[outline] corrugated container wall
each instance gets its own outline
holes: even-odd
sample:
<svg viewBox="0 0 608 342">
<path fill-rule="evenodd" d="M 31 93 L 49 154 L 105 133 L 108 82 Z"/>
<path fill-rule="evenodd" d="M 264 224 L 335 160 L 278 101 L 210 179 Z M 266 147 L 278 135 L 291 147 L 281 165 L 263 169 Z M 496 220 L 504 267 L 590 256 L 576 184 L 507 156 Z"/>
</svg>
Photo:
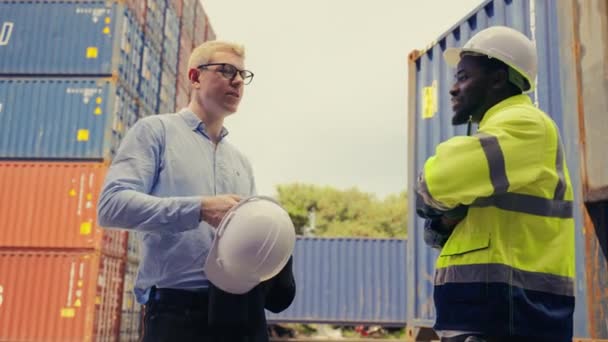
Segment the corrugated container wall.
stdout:
<svg viewBox="0 0 608 342">
<path fill-rule="evenodd" d="M 138 117 L 136 102 L 124 88 L 111 79 L 97 78 L 82 79 L 74 78 L 0 78 L 0 114 L 3 124 L 0 128 L 0 158 L 59 159 L 108 159 L 112 157 L 125 132 L 134 124 Z"/>
<path fill-rule="evenodd" d="M 406 298 L 404 290 L 406 277 L 404 270 L 406 247 L 406 240 L 342 238 L 306 238 L 298 237 L 294 252 L 294 274 L 298 288 L 294 301 L 288 309 L 279 314 L 268 313 L 268 321 L 273 322 L 329 323 L 352 325 L 369 323 L 390 326 L 405 326 L 405 319 Z"/>
<path fill-rule="evenodd" d="M 604 150 L 608 142 L 606 134 L 606 113 L 608 93 L 608 78 L 606 78 L 608 68 L 606 44 L 608 37 L 608 4 L 604 1 L 591 2 L 580 0 L 566 0 L 555 3 L 551 8 L 556 11 L 558 42 L 555 46 L 559 51 L 559 64 L 561 81 L 554 86 L 560 90 L 558 101 L 562 106 L 564 113 L 562 127 L 565 137 L 571 176 L 576 178 L 576 210 L 582 212 L 582 218 L 577 218 L 577 227 L 581 219 L 583 228 L 582 236 L 577 236 L 577 245 L 583 254 L 584 262 L 577 263 L 577 269 L 584 272 L 588 289 L 586 293 L 588 310 L 586 321 L 589 331 L 589 337 L 608 339 L 608 267 L 607 263 L 608 251 L 608 202 L 606 198 L 605 178 L 608 160 Z"/>
<path fill-rule="evenodd" d="M 562 115 L 559 92 L 552 88 L 559 84 L 559 70 L 560 64 L 556 59 L 559 45 L 556 41 L 557 23 L 547 9 L 552 8 L 552 2 L 548 0 L 529 1 L 525 0 L 487 0 L 433 43 L 428 49 L 422 52 L 414 52 L 410 55 L 409 78 L 409 134 L 409 155 L 408 160 L 412 161 L 408 170 L 408 188 L 415 188 L 416 175 L 422 170 L 424 161 L 433 154 L 437 144 L 453 136 L 466 134 L 465 127 L 452 127 L 451 122 L 451 111 L 449 90 L 453 82 L 453 70 L 447 67 L 441 56 L 447 47 L 460 47 L 476 32 L 493 25 L 506 25 L 517 29 L 530 37 L 534 36 L 538 46 L 539 58 L 538 92 L 531 95 L 538 100 L 538 105 L 560 123 Z M 432 298 L 432 282 L 437 254 L 425 245 L 422 237 L 423 221 L 414 215 L 409 215 L 409 221 L 407 266 L 408 326 L 431 327 L 435 318 L 434 306 Z M 575 316 L 575 335 L 582 337 L 588 336 L 586 312 L 587 308 L 585 288 L 585 271 L 582 267 L 584 250 L 582 232 L 582 211 L 578 207 L 574 212 L 577 225 L 577 302 Z M 574 159 L 577 154 L 571 150 L 571 146 L 566 149 L 570 171 L 578 169 L 579 163 Z M 415 212 L 415 204 L 412 196 L 409 205 L 410 212 Z M 560 126 L 563 135 L 565 130 Z"/>
<path fill-rule="evenodd" d="M 138 265 L 137 263 L 127 262 L 124 278 L 124 286 L 122 302 L 122 307 L 120 327 L 120 342 L 136 342 L 140 340 L 142 313 L 142 306 L 137 302 L 132 289 L 133 289 L 137 273 Z"/>
<path fill-rule="evenodd" d="M 193 39 L 195 47 L 201 44 L 206 41 L 205 33 L 206 29 L 207 21 L 207 17 L 202 5 L 198 2 L 195 9 L 194 32 Z"/>
<path fill-rule="evenodd" d="M 160 54 L 151 46 L 147 40 L 144 40 L 144 46 L 142 62 L 141 77 L 139 92 L 140 100 L 146 108 L 147 114 L 156 114 L 158 103 L 158 97 L 160 88 L 161 66 Z"/>
<path fill-rule="evenodd" d="M 188 61 L 193 49 L 193 42 L 192 37 L 182 32 L 180 36 L 180 47 L 179 56 L 178 67 L 177 71 L 178 85 L 189 86 L 188 71 Z"/>
<path fill-rule="evenodd" d="M 164 21 L 166 6 L 165 0 L 141 0 L 143 1 L 147 1 L 146 17 L 145 22 L 145 38 L 158 54 L 162 52 L 162 47 L 163 35 L 160 33 L 164 32 Z"/>
<path fill-rule="evenodd" d="M 183 0 L 168 0 L 169 2 L 169 6 L 170 6 L 174 9 L 176 14 L 178 18 L 181 18 L 183 13 L 183 4 L 184 6 Z"/>
<path fill-rule="evenodd" d="M 163 68 L 166 68 L 176 75 L 177 71 L 179 48 L 180 40 L 179 34 L 180 36 L 179 28 L 180 30 L 179 20 L 173 8 L 167 6 L 165 22 L 163 46 L 162 59 Z"/>
<path fill-rule="evenodd" d="M 41 252 L 9 251 L 1 250 L 0 255 L 0 340 L 5 341 L 118 341 L 119 319 L 122 297 L 124 264 L 121 260 L 89 252 Z"/>
<path fill-rule="evenodd" d="M 143 28 L 145 24 L 145 18 L 146 14 L 147 2 L 142 0 L 126 0 L 126 4 L 129 9 L 133 12 L 136 22 L 137 20 L 138 26 L 139 28 Z"/>
<path fill-rule="evenodd" d="M 167 69 L 168 68 L 163 68 L 161 79 L 161 85 L 159 93 L 158 113 L 171 113 L 175 109 L 176 97 L 176 90 L 177 82 L 175 74 Z"/>
<path fill-rule="evenodd" d="M 195 11 L 196 5 L 200 2 L 197 0 L 183 0 L 183 10 L 181 24 L 181 31 L 180 29 L 181 35 L 185 33 L 190 37 L 194 37 L 194 31 Z"/>
<path fill-rule="evenodd" d="M 123 259 L 127 252 L 127 233 L 122 231 L 106 231 L 104 235 L 97 223 L 96 205 L 107 168 L 104 164 L 98 163 L 10 162 L 0 162 L 0 237 L 0 245 L 4 246 L 30 248 L 93 248 Z"/>
<path fill-rule="evenodd" d="M 4 23 L 2 29 L 2 44 L 0 44 L 0 74 L 11 75 L 72 75 L 119 76 L 125 83 L 131 92 L 135 92 L 138 85 L 140 65 L 141 38 L 142 34 L 131 12 L 124 6 L 113 2 L 95 1 L 91 2 L 73 1 L 49 2 L 17 1 L 0 1 L 0 11 Z"/>
</svg>

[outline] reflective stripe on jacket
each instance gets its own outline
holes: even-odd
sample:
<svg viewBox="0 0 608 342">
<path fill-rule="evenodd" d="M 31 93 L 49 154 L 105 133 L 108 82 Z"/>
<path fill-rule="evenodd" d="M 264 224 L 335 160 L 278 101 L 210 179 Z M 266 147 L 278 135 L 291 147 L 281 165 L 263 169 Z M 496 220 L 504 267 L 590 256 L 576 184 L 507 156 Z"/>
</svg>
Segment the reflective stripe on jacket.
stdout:
<svg viewBox="0 0 608 342">
<path fill-rule="evenodd" d="M 436 263 L 435 286 L 435 298 L 437 313 L 436 329 L 478 331 L 494 335 L 510 334 L 564 338 L 572 335 L 572 317 L 574 309 L 574 277 L 575 273 L 574 222 L 572 215 L 573 193 L 557 126 L 549 117 L 533 105 L 527 95 L 516 95 L 499 103 L 486 112 L 475 135 L 454 137 L 438 145 L 435 155 L 427 160 L 419 180 L 418 191 L 426 203 L 438 209 L 447 210 L 461 204 L 470 205 L 467 216 L 456 227 L 444 246 Z"/>
</svg>

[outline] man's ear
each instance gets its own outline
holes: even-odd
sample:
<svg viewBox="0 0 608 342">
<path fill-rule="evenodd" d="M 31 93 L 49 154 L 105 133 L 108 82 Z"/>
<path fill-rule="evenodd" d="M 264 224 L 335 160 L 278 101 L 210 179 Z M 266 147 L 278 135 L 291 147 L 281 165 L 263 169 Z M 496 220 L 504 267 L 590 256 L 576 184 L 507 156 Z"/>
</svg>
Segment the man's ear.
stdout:
<svg viewBox="0 0 608 342">
<path fill-rule="evenodd" d="M 502 89 L 502 88 L 507 86 L 509 82 L 508 70 L 498 69 L 500 70 L 495 70 L 491 75 L 491 80 L 492 88 L 497 89 Z"/>
<path fill-rule="evenodd" d="M 198 87 L 198 85 L 200 85 L 199 79 L 200 73 L 198 69 L 192 68 L 191 68 L 188 73 L 189 79 L 192 85 Z"/>
</svg>

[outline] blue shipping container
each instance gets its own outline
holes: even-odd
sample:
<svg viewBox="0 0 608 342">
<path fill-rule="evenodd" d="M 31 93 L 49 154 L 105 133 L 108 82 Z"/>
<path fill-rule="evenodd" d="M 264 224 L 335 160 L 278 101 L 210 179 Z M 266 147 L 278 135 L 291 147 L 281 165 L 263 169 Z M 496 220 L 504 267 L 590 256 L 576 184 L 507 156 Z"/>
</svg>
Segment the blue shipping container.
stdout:
<svg viewBox="0 0 608 342">
<path fill-rule="evenodd" d="M 169 68 L 168 66 L 164 65 L 162 72 L 161 79 L 161 85 L 159 93 L 158 108 L 157 113 L 170 113 L 174 112 L 176 99 L 177 81 L 175 74 L 168 70 Z"/>
<path fill-rule="evenodd" d="M 0 127 L 0 158 L 23 159 L 92 159 L 99 160 L 111 158 L 124 134 L 137 119 L 138 108 L 134 99 L 124 88 L 111 79 L 33 79 L 0 79 L 0 119 L 3 123 Z"/>
<path fill-rule="evenodd" d="M 175 76 L 177 73 L 177 68 L 180 38 L 180 31 L 179 19 L 175 13 L 174 9 L 172 7 L 168 7 L 166 11 L 164 35 L 165 37 L 163 43 L 162 62 Z"/>
<path fill-rule="evenodd" d="M 165 13 L 167 5 L 165 0 L 147 0 L 147 6 L 145 21 L 145 38 L 154 48 L 157 52 L 161 52 L 162 48 L 164 28 Z M 146 0 L 140 0 L 145 2 Z"/>
<path fill-rule="evenodd" d="M 345 325 L 364 324 L 375 324 L 389 326 L 405 326 L 406 319 L 405 268 L 406 241 L 395 239 L 325 238 L 310 238 L 298 237 L 294 252 L 294 274 L 297 285 L 296 297 L 288 309 L 279 314 L 267 313 L 268 322 L 291 322 L 341 324 Z"/>
<path fill-rule="evenodd" d="M 141 59 L 142 33 L 131 13 L 124 5 L 115 2 L 97 1 L 84 2 L 67 0 L 62 2 L 32 1 L 0 1 L 0 19 L 2 36 L 0 46 L 0 74 L 9 75 L 40 75 L 119 76 L 133 90 L 137 89 Z"/>
<path fill-rule="evenodd" d="M 157 111 L 159 91 L 160 89 L 161 67 L 160 54 L 151 46 L 149 41 L 144 40 L 144 46 L 142 58 L 142 64 L 139 91 L 139 96 L 144 105 L 148 108 L 152 110 L 151 114 Z"/>
<path fill-rule="evenodd" d="M 448 91 L 453 83 L 453 71 L 444 63 L 442 55 L 446 48 L 461 46 L 476 33 L 485 28 L 496 25 L 510 26 L 535 39 L 539 55 L 538 87 L 536 93 L 532 95 L 538 105 L 556 120 L 565 139 L 568 164 L 575 189 L 580 186 L 576 176 L 579 165 L 575 148 L 576 142 L 568 139 L 566 116 L 562 114 L 560 98 L 559 44 L 556 35 L 558 29 L 554 11 L 554 2 L 547 0 L 487 0 L 439 38 L 425 51 L 415 51 L 410 55 L 408 109 L 409 114 L 408 127 L 409 150 L 408 187 L 414 190 L 417 174 L 421 171 L 426 159 L 434 154 L 437 144 L 454 136 L 466 134 L 466 126 L 452 127 L 451 122 L 452 113 Z M 415 215 L 409 215 L 409 221 L 407 266 L 408 272 L 407 285 L 408 299 L 407 318 L 409 326 L 422 327 L 432 327 L 435 317 L 434 304 L 432 300 L 434 268 L 437 253 L 426 246 L 423 240 L 423 221 Z M 575 336 L 588 337 L 584 266 L 584 244 L 581 207 L 575 206 L 577 256 L 577 271 L 575 323 Z M 415 212 L 414 197 L 411 197 L 408 206 L 411 213 Z"/>
</svg>

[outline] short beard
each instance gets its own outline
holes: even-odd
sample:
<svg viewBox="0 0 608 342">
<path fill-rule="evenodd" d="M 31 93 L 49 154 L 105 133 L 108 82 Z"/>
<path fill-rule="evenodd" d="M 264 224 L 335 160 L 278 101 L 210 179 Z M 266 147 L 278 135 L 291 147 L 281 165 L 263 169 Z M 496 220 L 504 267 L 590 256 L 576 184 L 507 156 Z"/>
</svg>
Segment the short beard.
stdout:
<svg viewBox="0 0 608 342">
<path fill-rule="evenodd" d="M 452 125 L 456 126 L 468 123 L 470 117 L 469 115 L 459 114 L 455 114 L 452 118 Z"/>
</svg>

